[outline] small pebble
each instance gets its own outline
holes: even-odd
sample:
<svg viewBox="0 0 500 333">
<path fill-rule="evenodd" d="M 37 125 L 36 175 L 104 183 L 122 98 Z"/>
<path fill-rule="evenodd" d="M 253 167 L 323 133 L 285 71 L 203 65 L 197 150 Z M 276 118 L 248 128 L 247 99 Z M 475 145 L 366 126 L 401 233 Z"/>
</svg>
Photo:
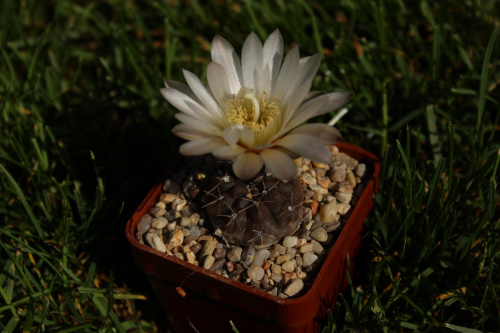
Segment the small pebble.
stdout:
<svg viewBox="0 0 500 333">
<path fill-rule="evenodd" d="M 324 228 L 328 233 L 336 230 L 342 225 L 341 222 L 337 221 L 335 221 L 335 222 L 327 224 L 325 224 L 323 228 Z"/>
<path fill-rule="evenodd" d="M 194 213 L 189 217 L 190 219 L 190 223 L 195 225 L 196 224 L 197 224 L 200 219 L 200 214 L 196 213 Z"/>
<path fill-rule="evenodd" d="M 355 175 L 353 173 L 349 168 L 347 171 L 347 178 L 351 186 L 354 188 L 356 185 L 357 184 Z"/>
<path fill-rule="evenodd" d="M 311 233 L 311 237 L 315 240 L 319 242 L 324 242 L 327 240 L 328 236 L 326 230 L 320 227 L 321 228 L 314 229 Z"/>
<path fill-rule="evenodd" d="M 327 177 L 321 177 L 317 179 L 318 186 L 319 185 L 324 188 L 327 189 L 329 188 L 331 182 L 329 178 Z"/>
<path fill-rule="evenodd" d="M 276 244 L 275 246 L 275 250 L 280 254 L 281 254 L 281 255 L 286 253 L 286 247 L 285 247 L 280 244 Z"/>
<path fill-rule="evenodd" d="M 308 185 L 316 185 L 317 183 L 317 179 L 311 175 L 312 174 L 306 172 L 301 175 L 301 179 Z"/>
<path fill-rule="evenodd" d="M 311 265 L 317 260 L 318 256 L 311 252 L 308 252 L 303 254 L 303 266 L 309 266 Z"/>
<path fill-rule="evenodd" d="M 163 216 L 166 212 L 166 210 L 160 207 L 154 206 L 153 207 L 149 209 L 148 214 L 154 216 L 154 217 L 158 217 Z"/>
<path fill-rule="evenodd" d="M 300 253 L 305 253 L 313 251 L 313 248 L 311 243 L 307 243 L 303 245 L 300 248 Z"/>
<path fill-rule="evenodd" d="M 295 248 L 288 248 L 287 250 L 287 254 L 291 256 L 292 258 L 296 255 L 297 249 Z"/>
<path fill-rule="evenodd" d="M 200 253 L 200 258 L 202 258 L 206 256 L 211 256 L 213 253 L 215 249 L 217 244 L 217 240 L 213 238 L 209 239 L 203 244 L 203 247 Z"/>
<path fill-rule="evenodd" d="M 189 217 L 182 217 L 180 220 L 180 221 L 179 225 L 183 227 L 187 227 L 191 225 L 191 221 Z"/>
<path fill-rule="evenodd" d="M 349 182 L 347 181 L 345 182 L 339 183 L 338 186 L 337 191 L 343 193 L 352 194 L 353 192 L 353 188 Z"/>
<path fill-rule="evenodd" d="M 280 274 L 281 272 L 281 266 L 277 264 L 272 264 L 271 267 L 271 272 L 276 274 Z"/>
<path fill-rule="evenodd" d="M 338 210 L 339 206 L 336 202 L 331 202 L 321 206 L 319 214 L 320 219 L 322 223 L 331 223 L 338 220 L 339 218 L 338 214 Z"/>
<path fill-rule="evenodd" d="M 270 253 L 269 250 L 265 249 L 261 249 L 257 250 L 251 263 L 251 265 L 261 266 L 264 264 L 264 260 L 268 259 L 270 257 Z"/>
<path fill-rule="evenodd" d="M 276 258 L 275 263 L 278 265 L 280 265 L 285 262 L 290 260 L 291 258 L 292 257 L 288 254 L 283 254 L 285 255 L 281 255 Z"/>
<path fill-rule="evenodd" d="M 298 238 L 299 237 L 293 236 L 288 236 L 283 239 L 283 246 L 287 247 L 288 248 L 292 248 L 297 244 Z"/>
<path fill-rule="evenodd" d="M 256 251 L 254 247 L 250 246 L 244 252 L 242 257 L 242 261 L 247 265 L 250 266 L 252 262 L 255 255 Z"/>
<path fill-rule="evenodd" d="M 152 227 L 157 229 L 161 229 L 165 228 L 168 224 L 168 220 L 164 217 L 157 217 L 152 220 L 151 225 Z"/>
<path fill-rule="evenodd" d="M 313 247 L 313 252 L 318 254 L 323 252 L 324 248 L 323 247 L 318 241 L 314 240 L 312 240 L 311 243 Z M 325 242 L 327 240 L 326 238 Z"/>
<path fill-rule="evenodd" d="M 302 267 L 303 265 L 302 255 L 301 257 L 298 253 L 295 257 L 296 262 L 298 267 Z"/>
<path fill-rule="evenodd" d="M 241 260 L 242 248 L 237 246 L 233 246 L 235 247 L 231 247 L 231 248 L 227 253 L 227 259 L 231 261 L 232 262 L 238 262 Z"/>
<path fill-rule="evenodd" d="M 281 266 L 282 269 L 287 272 L 291 272 L 294 271 L 295 268 L 292 262 L 293 261 L 288 261 L 284 262 Z"/>
<path fill-rule="evenodd" d="M 200 236 L 200 227 L 196 224 L 192 224 L 187 227 L 187 228 L 190 232 L 190 234 L 197 237 Z"/>
<path fill-rule="evenodd" d="M 366 170 L 366 164 L 360 163 L 356 166 L 355 172 L 356 176 L 361 177 L 363 177 Z"/>
<path fill-rule="evenodd" d="M 335 195 L 337 200 L 342 203 L 349 203 L 351 201 L 352 195 L 353 194 L 338 192 Z"/>
<path fill-rule="evenodd" d="M 173 232 L 170 236 L 167 244 L 173 247 L 178 246 L 183 244 L 184 236 L 184 235 L 181 229 L 177 229 L 177 230 Z"/>
<path fill-rule="evenodd" d="M 149 231 L 153 219 L 152 218 L 149 214 L 144 214 L 146 215 L 143 215 L 137 225 L 137 231 L 142 234 L 143 234 Z"/>
<path fill-rule="evenodd" d="M 213 255 L 216 259 L 220 259 L 225 257 L 227 252 L 225 248 L 216 248 L 214 251 Z"/>
<path fill-rule="evenodd" d="M 265 273 L 263 267 L 253 265 L 248 268 L 247 273 L 248 277 L 252 279 L 253 280 L 259 281 L 263 278 L 264 274 Z"/>
<path fill-rule="evenodd" d="M 166 204 L 170 204 L 171 203 L 178 197 L 177 194 L 169 193 L 163 193 L 158 197 L 159 202 L 162 202 Z"/>
<path fill-rule="evenodd" d="M 203 261 L 203 268 L 205 269 L 209 269 L 211 268 L 215 261 L 215 257 L 214 257 L 211 255 L 207 255 Z"/>
<path fill-rule="evenodd" d="M 344 169 L 336 169 L 338 170 L 333 170 L 330 176 L 331 181 L 336 182 L 341 182 L 346 180 L 346 170 Z"/>
<path fill-rule="evenodd" d="M 272 261 L 274 261 L 277 256 L 279 256 L 279 253 L 275 250 L 270 250 L 270 255 L 269 259 Z"/>
<path fill-rule="evenodd" d="M 225 263 L 227 271 L 229 272 L 233 272 L 234 268 L 234 266 L 233 262 L 229 261 L 226 261 Z"/>
<path fill-rule="evenodd" d="M 196 256 L 195 253 L 191 252 L 189 252 L 185 254 L 187 261 L 192 264 L 195 264 L 196 260 Z"/>
<path fill-rule="evenodd" d="M 220 259 L 214 258 L 216 259 L 212 266 L 210 268 L 211 271 L 216 271 L 222 268 L 224 265 L 226 261 L 226 259 L 224 258 L 218 258 Z"/>
<path fill-rule="evenodd" d="M 296 245 L 297 248 L 299 248 L 306 243 L 307 243 L 307 239 L 306 241 L 305 237 L 300 237 L 298 240 L 297 244 Z"/>
<path fill-rule="evenodd" d="M 187 203 L 186 199 L 178 198 L 177 199 L 176 198 L 172 204 L 171 203 L 172 210 L 177 211 L 181 211 Z"/>
<path fill-rule="evenodd" d="M 273 273 L 271 276 L 271 278 L 274 282 L 279 283 L 283 278 L 283 276 L 279 273 Z"/>
<path fill-rule="evenodd" d="M 300 279 L 295 279 L 285 288 L 284 293 L 287 294 L 289 296 L 293 296 L 300 292 L 304 286 L 304 282 Z"/>
</svg>

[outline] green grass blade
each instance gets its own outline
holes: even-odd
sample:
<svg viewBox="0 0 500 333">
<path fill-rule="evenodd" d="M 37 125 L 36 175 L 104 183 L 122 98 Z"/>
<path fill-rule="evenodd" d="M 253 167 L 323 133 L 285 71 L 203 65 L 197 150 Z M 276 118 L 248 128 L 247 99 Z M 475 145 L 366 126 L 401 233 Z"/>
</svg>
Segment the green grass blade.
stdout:
<svg viewBox="0 0 500 333">
<path fill-rule="evenodd" d="M 21 202 L 39 237 L 43 240 L 45 237 L 43 230 L 38 220 L 32 210 L 24 194 L 13 177 L 4 166 L 4 165 L 0 163 L 0 168 L 7 178 L 8 181 L 18 196 Z"/>
<path fill-rule="evenodd" d="M 483 63 L 481 74 L 481 80 L 479 94 L 478 112 L 476 120 L 476 132 L 479 138 L 479 146 L 482 147 L 483 135 L 482 136 L 483 117 L 485 105 L 487 90 L 489 75 L 489 70 L 491 59 L 493 53 L 496 40 L 500 31 L 500 28 L 496 28 L 493 32 L 487 47 Z"/>
</svg>

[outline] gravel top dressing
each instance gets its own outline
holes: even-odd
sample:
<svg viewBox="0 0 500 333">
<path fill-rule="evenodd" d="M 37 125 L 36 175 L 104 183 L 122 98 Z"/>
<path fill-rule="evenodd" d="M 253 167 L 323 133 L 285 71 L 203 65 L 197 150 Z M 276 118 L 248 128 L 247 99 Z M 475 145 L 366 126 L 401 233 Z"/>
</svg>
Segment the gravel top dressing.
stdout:
<svg viewBox="0 0 500 333">
<path fill-rule="evenodd" d="M 156 204 L 138 221 L 136 239 L 159 251 L 212 271 L 223 276 L 283 298 L 300 296 L 308 290 L 364 189 L 366 165 L 339 151 L 337 146 L 328 146 L 333 156 L 333 164 L 316 163 L 304 158 L 296 159 L 298 178 L 294 182 L 279 180 L 262 170 L 252 181 L 242 182 L 232 175 L 230 162 L 216 161 L 209 155 L 194 157 L 184 157 L 176 171 L 163 183 L 163 192 L 158 196 Z"/>
</svg>

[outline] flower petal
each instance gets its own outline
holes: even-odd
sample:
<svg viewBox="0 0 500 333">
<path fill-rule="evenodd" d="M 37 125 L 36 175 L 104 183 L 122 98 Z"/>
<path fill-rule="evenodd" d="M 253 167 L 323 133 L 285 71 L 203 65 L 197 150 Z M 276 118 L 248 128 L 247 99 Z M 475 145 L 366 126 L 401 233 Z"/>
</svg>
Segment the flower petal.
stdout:
<svg viewBox="0 0 500 333">
<path fill-rule="evenodd" d="M 271 96 L 276 96 L 280 100 L 282 100 L 293 80 L 299 69 L 299 51 L 297 45 L 286 56 L 277 78 L 276 83 L 273 87 L 272 91 Z"/>
<path fill-rule="evenodd" d="M 232 146 L 235 146 L 238 141 L 239 141 L 241 134 L 241 128 L 245 126 L 243 125 L 234 125 L 236 126 L 232 126 L 228 127 L 222 131 L 222 136 L 227 143 Z"/>
<path fill-rule="evenodd" d="M 192 117 L 183 113 L 175 113 L 175 118 L 197 131 L 205 133 L 212 136 L 221 136 L 221 131 L 218 127 L 214 125 L 209 122 L 201 120 L 197 118 Z"/>
<path fill-rule="evenodd" d="M 220 147 L 227 145 L 225 141 L 219 138 L 204 138 L 202 139 L 194 140 L 184 143 L 180 146 L 179 151 L 182 155 L 189 156 L 203 155 L 204 154 L 210 153 L 214 150 Z"/>
<path fill-rule="evenodd" d="M 267 38 L 264 44 L 263 49 L 263 63 L 264 67 L 269 67 L 270 75 L 270 85 L 267 91 L 270 92 L 274 86 L 278 77 L 283 56 L 284 50 L 284 45 L 282 37 L 278 28 Z"/>
<path fill-rule="evenodd" d="M 288 135 L 299 134 L 305 134 L 314 137 L 324 144 L 333 144 L 341 140 L 341 135 L 340 131 L 336 128 L 326 124 L 316 123 L 311 124 L 306 124 L 298 127 L 289 132 Z"/>
<path fill-rule="evenodd" d="M 228 97 L 231 95 L 228 79 L 226 72 L 223 66 L 216 62 L 211 61 L 207 68 L 207 78 L 208 86 L 214 97 L 220 106 L 224 106 Z"/>
<path fill-rule="evenodd" d="M 332 111 L 339 108 L 350 101 L 354 94 L 353 92 L 345 91 L 339 91 L 337 92 L 333 92 L 326 94 L 324 94 L 328 96 L 328 100 L 326 104 L 324 104 L 322 108 L 319 110 L 315 116 L 321 115 Z"/>
<path fill-rule="evenodd" d="M 293 84 L 289 88 L 284 98 L 281 100 L 282 106 L 286 111 L 283 117 L 285 124 L 291 116 L 292 118 L 293 113 L 303 102 L 311 88 L 313 79 L 319 67 L 321 60 L 321 55 L 318 53 L 310 57 L 309 57 L 295 77 Z"/>
<path fill-rule="evenodd" d="M 232 167 L 235 174 L 239 179 L 244 180 L 248 180 L 255 176 L 262 168 L 264 164 L 262 156 L 258 154 L 249 152 L 238 155 L 235 160 Z"/>
<path fill-rule="evenodd" d="M 189 71 L 183 69 L 183 73 L 188 85 L 206 108 L 210 110 L 215 115 L 222 116 L 222 111 L 216 100 L 215 100 L 213 96 L 199 79 L 196 75 Z"/>
<path fill-rule="evenodd" d="M 187 95 L 183 93 L 178 90 L 170 88 L 161 88 L 160 91 L 164 98 L 173 106 L 179 110 L 190 116 L 194 118 L 198 118 L 210 123 L 221 123 L 220 115 L 216 114 L 213 114 L 212 110 L 206 108 L 193 99 Z"/>
<path fill-rule="evenodd" d="M 177 136 L 182 138 L 186 140 L 195 140 L 205 138 L 207 137 L 206 133 L 201 132 L 186 124 L 182 123 L 181 124 L 177 124 L 172 130 L 173 133 Z"/>
<path fill-rule="evenodd" d="M 243 85 L 248 88 L 254 91 L 258 91 L 256 85 L 259 81 L 259 75 L 263 67 L 263 56 L 262 43 L 253 31 L 247 38 L 244 43 L 242 49 L 242 57 L 241 61 L 242 67 L 242 71 Z"/>
<path fill-rule="evenodd" d="M 166 88 L 178 90 L 180 92 L 190 97 L 197 102 L 201 104 L 201 103 L 198 98 L 189 87 L 185 84 L 172 80 L 170 80 L 164 79 L 164 84 Z"/>
<path fill-rule="evenodd" d="M 328 164 L 332 163 L 332 157 L 331 152 L 327 149 L 325 145 L 316 138 L 312 136 L 305 134 L 288 134 L 274 143 L 277 145 L 283 147 L 302 156 L 317 162 L 327 163 Z"/>
<path fill-rule="evenodd" d="M 297 166 L 293 160 L 290 156 L 276 149 L 266 149 L 260 152 L 263 159 L 267 169 L 277 178 L 282 179 L 291 180 L 297 177 Z"/>
<path fill-rule="evenodd" d="M 281 128 L 292 129 L 309 119 L 326 113 L 338 108 L 345 104 L 352 98 L 353 94 L 352 92 L 331 92 L 333 93 L 324 94 L 309 100 L 302 104 L 282 126 Z"/>
<path fill-rule="evenodd" d="M 242 147 L 238 145 L 232 146 L 227 145 L 215 149 L 212 153 L 214 157 L 220 160 L 231 160 L 235 159 L 238 155 L 245 153 L 246 150 Z"/>
<path fill-rule="evenodd" d="M 322 95 L 308 101 L 304 103 L 294 112 L 292 117 L 289 119 L 288 123 L 282 123 L 281 128 L 269 141 L 273 141 L 279 138 L 305 121 L 313 117 L 316 112 L 325 104 L 328 97 L 324 95 Z"/>
<path fill-rule="evenodd" d="M 216 35 L 213 40 L 211 46 L 211 54 L 213 61 L 217 62 L 223 66 L 226 72 L 231 93 L 232 94 L 237 94 L 241 87 L 242 77 L 242 71 L 240 61 L 232 45 L 219 35 Z"/>
<path fill-rule="evenodd" d="M 254 133 L 247 128 L 246 126 L 242 125 L 236 125 L 225 128 L 222 132 L 222 136 L 226 142 L 233 146 L 235 145 L 241 140 L 244 145 L 251 147 L 254 143 Z"/>
</svg>

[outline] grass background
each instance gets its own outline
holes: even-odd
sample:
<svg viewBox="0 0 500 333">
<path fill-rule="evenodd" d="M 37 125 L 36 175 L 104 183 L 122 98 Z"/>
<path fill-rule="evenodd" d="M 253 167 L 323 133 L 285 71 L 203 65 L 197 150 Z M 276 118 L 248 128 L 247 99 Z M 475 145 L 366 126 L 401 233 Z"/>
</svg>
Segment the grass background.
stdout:
<svg viewBox="0 0 500 333">
<path fill-rule="evenodd" d="M 314 90 L 349 90 L 357 92 L 339 126 L 346 140 L 378 154 L 382 164 L 380 191 L 375 197 L 375 206 L 367 222 L 363 253 L 349 289 L 339 297 L 337 307 L 326 325 L 324 332 L 427 332 L 456 331 L 464 333 L 498 331 L 500 325 L 500 233 L 500 211 L 497 185 L 500 145 L 498 132 L 500 112 L 499 1 L 450 1 L 333 1 L 329 6 L 320 1 L 179 1 L 26 1 L 5 0 L 0 3 L 0 327 L 3 332 L 169 331 L 145 276 L 133 265 L 124 234 L 124 225 L 180 143 L 170 132 L 176 111 L 158 94 L 164 77 L 183 81 L 181 67 L 204 77 L 212 37 L 219 33 L 240 50 L 245 37 L 254 30 L 262 40 L 279 27 L 288 50 L 297 43 L 303 56 L 321 52 L 324 58 L 313 86 Z M 315 119 L 327 122 L 334 114 Z"/>
</svg>

